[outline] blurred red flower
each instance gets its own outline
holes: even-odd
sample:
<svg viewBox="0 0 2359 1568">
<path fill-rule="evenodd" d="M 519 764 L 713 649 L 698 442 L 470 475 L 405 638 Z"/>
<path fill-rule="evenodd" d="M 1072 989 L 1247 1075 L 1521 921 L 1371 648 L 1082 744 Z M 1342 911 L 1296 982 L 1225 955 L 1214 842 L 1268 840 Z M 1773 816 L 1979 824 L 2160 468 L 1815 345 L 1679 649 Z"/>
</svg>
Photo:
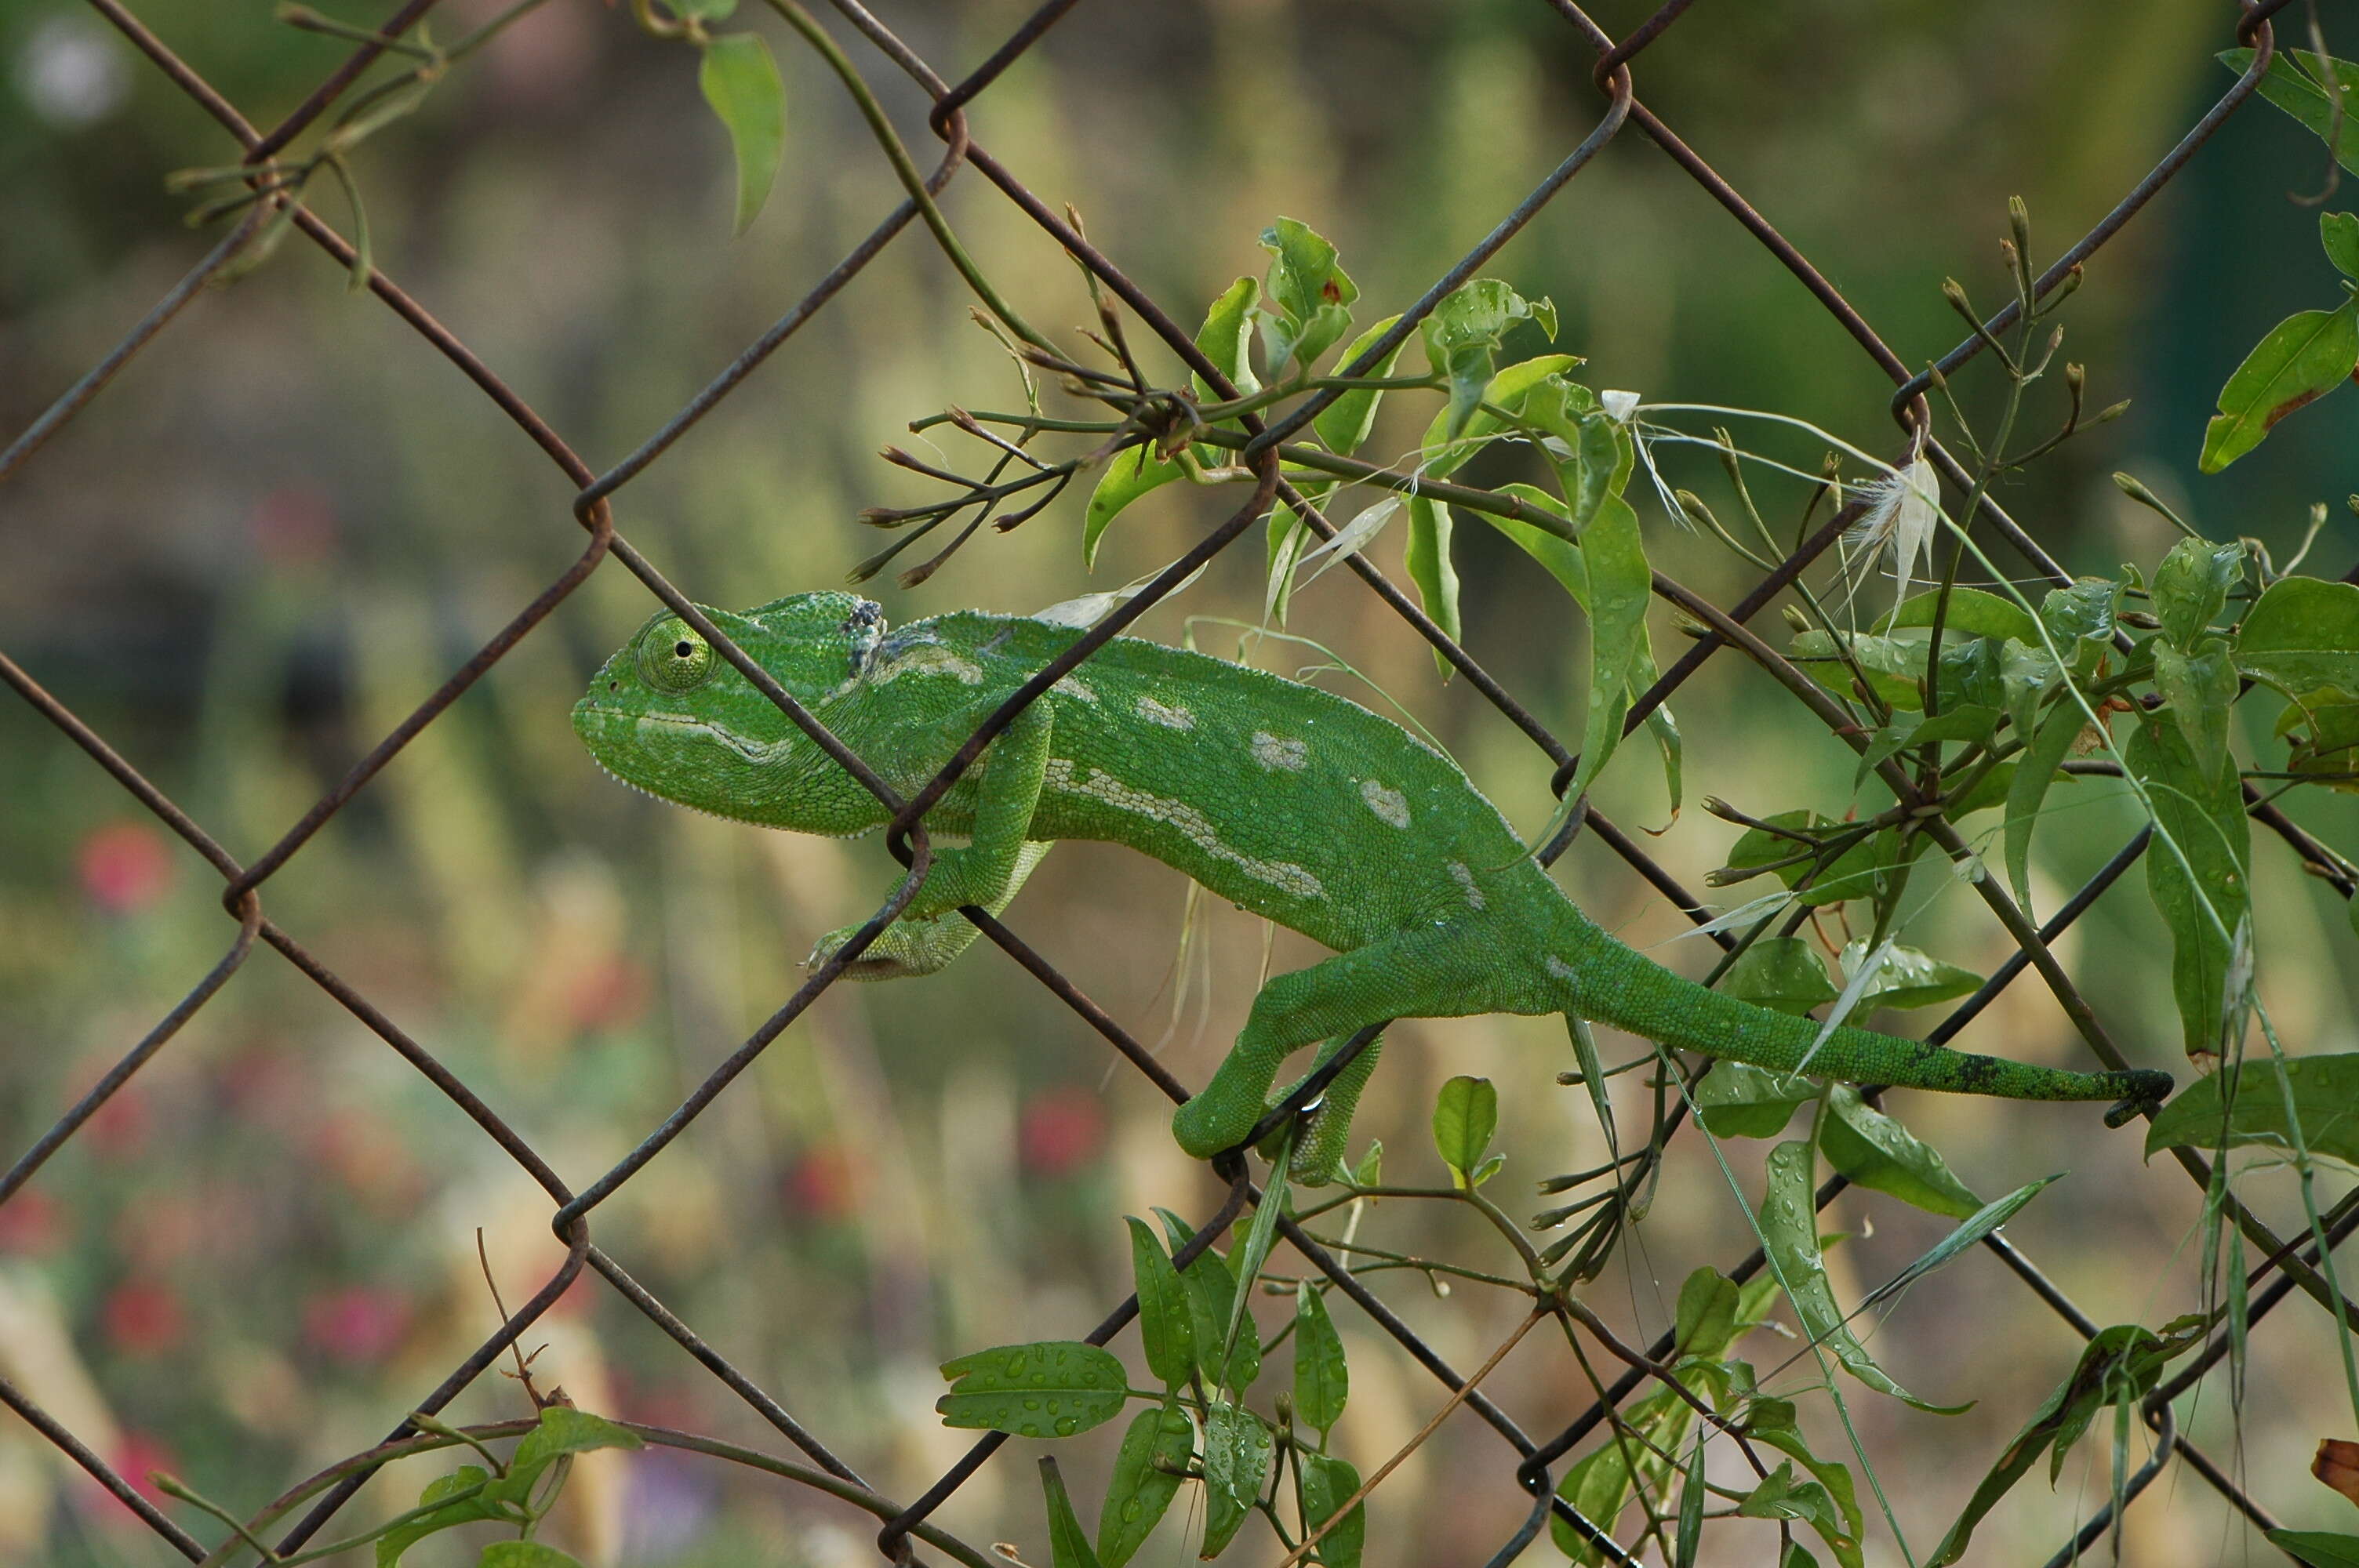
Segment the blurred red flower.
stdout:
<svg viewBox="0 0 2359 1568">
<path fill-rule="evenodd" d="M 141 821 L 125 820 L 100 827 L 84 837 L 77 851 L 78 877 L 87 896 L 102 909 L 112 914 L 131 914 L 152 904 L 167 892 L 172 880 L 171 851 L 161 830 Z"/>
<path fill-rule="evenodd" d="M 1038 1174 L 1052 1177 L 1069 1174 L 1095 1158 L 1104 1142 L 1106 1121 L 1103 1105 L 1096 1094 L 1078 1086 L 1065 1086 L 1037 1096 L 1024 1107 L 1018 1122 L 1018 1154 L 1025 1168 Z"/>
<path fill-rule="evenodd" d="M 828 1143 L 804 1152 L 791 1163 L 781 1187 L 788 1208 L 815 1219 L 832 1220 L 848 1217 L 854 1210 L 853 1174 L 849 1162 L 839 1147 Z"/>
<path fill-rule="evenodd" d="M 305 1337 L 314 1347 L 335 1359 L 351 1365 L 368 1365 L 383 1360 L 397 1348 L 408 1329 L 412 1315 L 411 1304 L 403 1293 L 383 1286 L 353 1285 L 314 1294 L 303 1305 Z"/>
<path fill-rule="evenodd" d="M 171 1349 L 181 1340 L 186 1329 L 186 1314 L 177 1293 L 168 1285 L 151 1280 L 135 1278 L 119 1284 L 107 1295 L 101 1308 L 101 1322 L 111 1346 L 125 1355 L 139 1357 L 158 1355 Z"/>
</svg>

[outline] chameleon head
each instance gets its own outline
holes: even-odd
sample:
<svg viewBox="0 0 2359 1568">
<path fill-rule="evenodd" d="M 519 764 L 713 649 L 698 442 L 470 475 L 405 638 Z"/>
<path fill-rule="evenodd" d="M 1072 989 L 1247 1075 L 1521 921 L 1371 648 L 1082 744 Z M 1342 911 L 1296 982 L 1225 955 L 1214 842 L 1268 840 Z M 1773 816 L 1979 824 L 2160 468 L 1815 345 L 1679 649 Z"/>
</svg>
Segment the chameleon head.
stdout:
<svg viewBox="0 0 2359 1568">
<path fill-rule="evenodd" d="M 843 834 L 863 831 L 885 819 L 875 800 L 808 738 L 769 698 L 679 615 L 659 612 L 601 667 L 572 714 L 574 730 L 602 766 L 626 784 L 708 813 L 809 832 Z M 855 684 L 884 633 L 885 620 L 878 605 L 844 592 L 796 595 L 742 614 L 701 608 L 707 618 L 801 704 L 815 710 Z"/>
</svg>

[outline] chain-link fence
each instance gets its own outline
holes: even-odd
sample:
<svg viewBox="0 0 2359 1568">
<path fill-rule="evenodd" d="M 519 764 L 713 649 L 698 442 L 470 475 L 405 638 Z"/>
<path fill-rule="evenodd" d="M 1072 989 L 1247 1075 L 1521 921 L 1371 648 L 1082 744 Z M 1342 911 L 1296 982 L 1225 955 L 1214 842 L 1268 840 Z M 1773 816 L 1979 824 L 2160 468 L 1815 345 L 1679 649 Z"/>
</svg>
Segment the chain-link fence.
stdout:
<svg viewBox="0 0 2359 1568">
<path fill-rule="evenodd" d="M 220 873 L 234 934 L 218 963 L 0 1178 L 0 1205 L 10 1200 L 238 974 L 259 941 L 280 954 L 439 1088 L 547 1193 L 566 1261 L 500 1328 L 409 1409 L 433 1413 L 483 1375 L 588 1269 L 670 1337 L 882 1523 L 876 1548 L 887 1561 L 913 1561 L 923 1544 L 971 1563 L 989 1559 L 928 1521 L 1006 1441 L 985 1435 L 918 1498 L 886 1499 L 760 1383 L 672 1313 L 592 1239 L 596 1211 L 701 1116 L 915 895 L 930 858 L 923 816 L 1022 709 L 1282 503 L 1325 537 L 1336 530 L 1279 470 L 1278 445 L 1313 417 L 1317 399 L 1266 425 L 1251 416 L 1239 458 L 1258 481 L 1248 500 L 987 719 L 941 773 L 905 801 L 725 635 L 616 530 L 609 503 L 819 314 L 879 254 L 929 216 L 914 192 L 713 380 L 612 470 L 598 473 L 462 340 L 383 271 L 366 270 L 366 287 L 568 476 L 586 544 L 572 562 L 251 863 L 241 863 L 90 725 L 2 654 L 0 676 Z M 406 748 L 611 557 L 690 625 L 895 814 L 891 842 L 908 871 L 894 896 L 624 1159 L 578 1192 L 465 1081 L 267 914 L 266 885 Z M 1673 0 L 1620 40 L 1569 0 L 1548 0 L 1557 22 L 1595 52 L 1595 128 L 1412 306 L 1366 362 L 1409 336 L 1439 301 L 1475 274 L 1614 139 L 1635 133 L 1657 145 L 1806 288 L 1895 384 L 1891 406 L 1904 445 L 1919 440 L 1949 480 L 1973 490 L 1968 473 L 1931 433 L 1923 396 L 1931 381 L 1905 363 L 1820 269 L 1639 98 L 1645 56 L 1701 24 Z M 970 134 L 965 111 L 1077 5 L 1050 0 L 963 79 L 948 81 L 858 0 L 834 0 L 842 21 L 932 98 L 929 124 L 944 148 L 923 189 L 980 178 L 1005 194 L 1222 399 L 1237 395 L 1182 323 Z M 1504 1565 L 1534 1541 L 1553 1510 L 1616 1563 L 1636 1560 L 1555 1495 L 1560 1465 L 1646 1384 L 1671 1338 L 1652 1345 L 1598 1400 L 1550 1431 L 1528 1432 L 1449 1364 L 1332 1250 L 1281 1217 L 1283 1240 L 1498 1436 L 1502 1476 L 1534 1499 L 1513 1537 L 1466 1552 Z M 75 419 L 278 214 L 342 265 L 355 263 L 353 242 L 298 200 L 253 208 L 144 319 L 0 455 L 0 481 L 13 478 L 68 421 Z M 333 106 L 435 4 L 408 0 L 281 124 L 260 130 L 121 0 L 90 0 L 97 12 L 239 143 L 244 164 L 260 171 Z M 1803 690 L 1794 666 L 1746 628 L 1858 519 L 1854 506 L 1836 514 L 1727 609 L 1658 574 L 1655 592 L 1701 624 L 1699 638 L 1630 708 L 1626 734 L 1725 647 Z M 2031 968 L 2107 1066 L 2125 1063 L 2048 947 L 2147 851 L 2142 830 L 2036 932 L 1991 878 L 1976 889 L 2021 948 L 1930 1033 L 1945 1042 Z M 2269 19 L 2285 0 L 2246 0 L 2233 36 L 2256 50 L 2248 69 L 2111 211 L 2035 280 L 2033 295 L 2044 298 L 2125 227 L 2227 119 L 2251 102 L 2274 50 Z M 2180 1465 L 2265 1529 L 2274 1523 L 2221 1461 L 2173 1432 L 2170 1402 L 2230 1356 L 2224 1326 L 2142 1401 L 2156 1446 L 2117 1493 L 2125 1505 Z M 1560 793 L 1574 776 L 1573 752 L 1375 566 L 1355 552 L 1345 565 L 1551 761 Z M 1000 921 L 974 911 L 983 931 L 1175 1103 L 1190 1092 L 1136 1037 Z M 209 1550 L 49 1412 L 3 1381 L 0 1399 L 190 1559 Z M 2244 1229 L 2265 1256 L 2248 1277 L 2248 1325 L 2268 1318 L 2298 1290 L 2336 1311 L 2308 1238 L 2278 1239 L 2248 1214 Z M 1624 830 L 1589 806 L 1546 857 L 1562 854 L 1574 830 L 1593 833 L 1691 921 L 1712 914 Z M 415 1427 L 406 1418 L 278 1539 L 281 1553 L 310 1542 Z M 2247 785 L 2252 816 L 2347 898 L 2354 892 L 2342 862 Z M 2006 541 L 2033 573 L 2060 587 L 2070 581 L 2054 559 L 1985 492 L 1973 524 Z M 1220 1166 L 1232 1192 L 1179 1257 L 1182 1266 L 1222 1237 L 1262 1196 L 1234 1153 Z M 2001 1236 L 1983 1242 L 2046 1305 L 2085 1337 L 2099 1325 Z M 2107 1531 L 2117 1502 L 2107 1501 L 2055 1555 L 2070 1562 Z M 1085 1337 L 1113 1341 L 1138 1314 L 1136 1299 L 1117 1304 Z M 1263 1130 L 1315 1098 L 1348 1054 L 1299 1087 Z M 2322 1216 L 2330 1245 L 2359 1225 L 2357 1196 Z M 1657 1148 L 1680 1131 L 1688 1102 L 1673 1095 L 1650 1136 Z M 1976 334 L 1938 362 L 1946 374 L 1977 357 L 1990 339 Z M 1952 856 L 1968 852 L 1937 816 L 1930 830 Z M 2180 1162 L 2201 1189 L 2211 1167 L 2182 1150 Z M 1741 1282 L 1765 1267 L 1758 1250 L 1729 1271 Z M 1817 1192 L 1821 1208 L 1847 1184 L 1838 1175 Z M 2013 305 L 1986 323 L 1995 334 L 2015 320 Z"/>
</svg>

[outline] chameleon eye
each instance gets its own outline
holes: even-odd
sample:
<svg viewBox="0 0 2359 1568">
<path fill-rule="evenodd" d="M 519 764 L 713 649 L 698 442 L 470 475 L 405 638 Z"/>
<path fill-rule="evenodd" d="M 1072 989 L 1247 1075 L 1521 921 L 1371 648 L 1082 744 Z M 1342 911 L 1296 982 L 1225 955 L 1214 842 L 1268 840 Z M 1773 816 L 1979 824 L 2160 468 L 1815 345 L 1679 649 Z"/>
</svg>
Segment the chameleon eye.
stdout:
<svg viewBox="0 0 2359 1568">
<path fill-rule="evenodd" d="M 641 676 L 657 689 L 670 693 L 684 693 L 701 684 L 712 673 L 714 659 L 710 645 L 683 622 L 672 617 L 654 627 L 641 642 L 638 661 Z"/>
</svg>

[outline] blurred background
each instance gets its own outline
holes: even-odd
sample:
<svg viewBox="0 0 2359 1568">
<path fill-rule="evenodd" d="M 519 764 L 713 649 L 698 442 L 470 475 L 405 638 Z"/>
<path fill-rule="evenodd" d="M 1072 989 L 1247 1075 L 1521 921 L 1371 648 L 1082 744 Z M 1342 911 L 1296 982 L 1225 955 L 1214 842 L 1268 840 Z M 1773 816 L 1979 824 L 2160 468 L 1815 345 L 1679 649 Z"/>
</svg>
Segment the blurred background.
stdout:
<svg viewBox="0 0 2359 1568">
<path fill-rule="evenodd" d="M 463 381 L 299 239 L 246 279 L 212 291 L 0 493 L 0 644 L 243 857 L 253 856 L 574 556 L 571 486 Z M 272 953 L 254 961 L 0 1216 L 0 1368 L 131 1475 L 168 1468 L 241 1511 L 381 1434 L 499 1321 L 474 1260 L 478 1229 L 510 1306 L 560 1258 L 543 1196 L 472 1123 L 356 1021 Z M 923 983 L 836 988 L 685 1136 L 599 1211 L 601 1245 L 885 1490 L 912 1497 L 967 1445 L 932 1414 L 940 1359 L 990 1344 L 1080 1335 L 1129 1289 L 1121 1214 L 1210 1212 L 1217 1187 L 1176 1152 L 1166 1104 L 1067 1011 L 987 946 Z M 609 565 L 394 762 L 266 891 L 271 915 L 435 1053 L 580 1186 L 636 1143 L 797 984 L 820 932 L 864 916 L 898 874 L 880 843 L 808 840 L 708 820 L 625 791 L 579 749 L 566 710 L 597 660 L 650 612 L 648 596 Z M 353 159 L 380 263 L 601 468 L 634 448 L 799 296 L 898 200 L 888 171 L 834 80 L 781 28 L 788 157 L 770 204 L 741 240 L 725 144 L 687 50 L 647 38 L 616 9 L 550 0 Z M 1595 123 L 1591 55 L 1540 5 L 1339 0 L 1082 5 L 973 111 L 975 136 L 1191 323 L 1234 276 L 1264 270 L 1254 241 L 1277 214 L 1311 222 L 1341 246 L 1371 321 L 1414 298 Z M 2104 214 L 2226 87 L 2234 7 L 2042 3 L 1704 5 L 1642 59 L 1642 96 L 1920 364 L 1960 336 L 1938 286 L 1954 276 L 1986 308 L 2006 297 L 1998 249 L 2012 193 L 2051 256 Z M 2094 264 L 2065 312 L 2093 406 L 2135 399 L 2128 416 L 2070 444 L 2001 498 L 2071 568 L 2152 562 L 2171 536 L 2106 477 L 2134 470 L 2215 537 L 2251 535 L 2285 559 L 2317 500 L 2332 503 L 2308 570 L 2337 577 L 2359 558 L 2352 490 L 2359 397 L 2306 410 L 2223 478 L 2193 461 L 2214 394 L 2246 350 L 2284 314 L 2337 298 L 2313 208 L 2328 173 L 2319 140 L 2256 103 Z M 615 503 L 629 535 L 688 592 L 723 607 L 836 584 L 881 542 L 853 514 L 934 497 L 874 454 L 951 404 L 1010 407 L 1018 395 L 940 254 L 914 230 Z M 230 162 L 220 130 L 92 13 L 60 0 L 0 5 L 0 426 L 12 438 L 95 360 L 211 243 L 163 184 L 171 169 Z M 212 872 L 33 712 L 0 701 L 0 1137 L 24 1148 L 219 957 L 231 935 Z M 1489 270 L 1555 302 L 1591 383 L 1652 399 L 1777 409 L 1896 456 L 1889 384 L 1761 247 L 1636 130 L 1625 134 Z M 2199 1305 L 2198 1194 L 2079 1109 L 1901 1096 L 1890 1104 L 1985 1196 L 2069 1167 L 2009 1234 L 2099 1321 L 2155 1323 Z M 1192 906 L 1176 873 L 1102 846 L 1068 846 L 1031 882 L 1010 923 L 1191 1083 L 1211 1072 L 1269 963 L 1315 955 L 1227 907 Z M 1872 1344 L 1902 1384 L 1941 1401 L 1981 1400 L 1954 1419 L 1850 1396 L 1861 1444 L 1920 1560 L 1991 1459 L 2072 1364 L 2078 1337 L 1978 1251 L 1908 1296 Z M 589 1562 L 650 1565 L 874 1562 L 873 1521 L 815 1493 L 669 1452 L 584 1465 L 553 1536 Z M 1748 810 L 1841 809 L 1854 762 L 1728 657 L 1680 692 L 1690 807 L 1677 820 L 1636 748 L 1607 775 L 1600 805 L 1692 887 L 1736 830 L 1691 805 L 1717 793 Z M 1500 1084 L 1508 1165 L 1492 1190 L 1519 1215 L 1532 1181 L 1599 1162 L 1597 1131 L 1552 1019 L 1407 1023 L 1359 1118 L 1396 1181 L 1442 1179 L 1425 1128 L 1435 1087 L 1454 1072 Z M 2285 1523 L 2347 1529 L 2349 1508 L 2305 1475 L 2320 1436 L 2353 1434 L 2322 1313 L 2297 1297 L 2256 1334 L 2241 1418 L 2216 1376 L 2181 1413 Z M 1006 536 L 985 533 L 920 589 L 871 585 L 897 622 L 954 608 L 1024 612 L 1154 569 L 1234 504 L 1230 492 L 1157 493 L 1083 575 L 1079 495 Z M 1514 822 L 1546 818 L 1546 760 L 1462 685 L 1442 686 L 1415 635 L 1345 572 L 1299 592 L 1289 630 L 1320 641 L 1442 737 Z M 587 1277 L 534 1334 L 544 1380 L 588 1409 L 783 1447 L 745 1406 L 600 1282 Z M 1372 1564 L 1478 1560 L 1525 1509 L 1509 1450 L 1462 1414 L 1377 1494 Z M 1468 643 L 1560 734 L 1578 734 L 1580 619 L 1557 588 L 1484 529 L 1461 528 Z M 2256 838 L 2262 989 L 2290 1049 L 2353 1049 L 2354 936 L 2332 893 Z M 1712 1150 L 1677 1144 L 1652 1211 L 1587 1299 L 1634 1336 L 1650 1336 L 1690 1268 L 1734 1263 L 1751 1232 Z M 14 1418 L 0 1417 L 0 1561 L 146 1565 L 171 1553 Z M 142 0 L 136 13 L 253 118 L 269 124 L 343 56 L 256 0 Z M 2179 1056 L 2165 945 L 2140 876 L 2129 876 L 2060 947 L 2118 1037 L 2154 1065 Z M 980 178 L 953 185 L 946 210 L 999 285 L 1058 332 L 1092 321 L 1078 275 Z M 1353 1403 L 1336 1440 L 1364 1474 L 1439 1406 L 1440 1387 L 1365 1322 L 1339 1309 Z M 2267 1554 L 2206 1486 L 2175 1471 L 2128 1517 L 2128 1561 L 2192 1563 Z M 1584 837 L 1559 874 L 1603 924 L 1681 968 L 1704 946 L 1618 860 Z M 1846 1195 L 1827 1224 L 1839 1291 L 1853 1298 L 1923 1250 L 1947 1223 L 1874 1195 Z M 1984 1528 L 1979 1561 L 2036 1561 L 2107 1489 L 2103 1441 L 2079 1450 L 2054 1492 L 2027 1481 Z M 1233 550 L 1140 629 L 1232 654 L 1262 611 L 1261 550 Z M 1412 1273 L 1378 1288 L 1447 1357 L 1479 1363 L 1521 1314 L 1465 1283 L 1444 1298 Z M 2049 910 L 2135 830 L 2109 785 L 2077 784 L 2038 854 Z M 938 1521 L 1047 1560 L 1029 1453 L 1002 1457 Z M 1580 1364 L 1535 1335 L 1493 1375 L 1490 1391 L 1535 1433 L 1587 1401 Z M 998 43 L 1027 8 L 1005 0 L 880 13 L 947 75 Z M 1361 1238 L 1482 1269 L 1507 1257 L 1452 1206 L 1385 1204 Z M 2019 984 L 1965 1036 L 1968 1045 L 2074 1064 L 2077 1043 L 2050 1000 Z M 1911 941 L 1986 973 L 2007 950 L 1962 895 L 1929 884 Z M 1645 502 L 1657 565 L 1725 603 L 1742 566 Z M 842 32 L 924 162 L 922 103 L 886 62 Z M 2351 798 L 2306 790 L 2285 803 L 2347 849 L 2359 840 Z M 1066 1470 L 1093 1519 L 1114 1430 L 1066 1447 Z M 1396 397 L 1367 452 L 1413 446 L 1430 407 Z M 1766 1561 L 1767 1526 L 1707 1533 L 1707 1561 Z M 526 1409 L 511 1381 L 484 1377 L 458 1419 Z M 1190 1561 L 1185 1500 L 1137 1562 Z M 353 1506 L 397 1512 L 430 1471 L 381 1479 Z M 2289 1177 L 2246 1183 L 2272 1223 L 2299 1219 Z M 1818 446 L 1740 427 L 1740 438 L 1814 469 Z M 1761 1144 L 1725 1146 L 1736 1184 L 1758 1195 Z M 1822 1398 L 1805 1410 L 1823 1454 L 1848 1451 Z M 1673 480 L 1720 496 L 1716 468 L 1667 457 Z M 2347 10 L 2321 7 L 2336 51 L 2359 49 Z M 1289 673 L 1321 656 L 1264 643 L 1258 661 Z M 493 8 L 449 0 L 446 39 Z M 1869 1561 L 1900 1562 L 1872 1505 Z M 453 1542 L 419 1549 L 422 1565 L 471 1561 Z M 1971 372 L 1959 390 L 1985 410 L 1999 389 Z M 1610 32 L 1649 7 L 1603 0 Z"/>
</svg>

